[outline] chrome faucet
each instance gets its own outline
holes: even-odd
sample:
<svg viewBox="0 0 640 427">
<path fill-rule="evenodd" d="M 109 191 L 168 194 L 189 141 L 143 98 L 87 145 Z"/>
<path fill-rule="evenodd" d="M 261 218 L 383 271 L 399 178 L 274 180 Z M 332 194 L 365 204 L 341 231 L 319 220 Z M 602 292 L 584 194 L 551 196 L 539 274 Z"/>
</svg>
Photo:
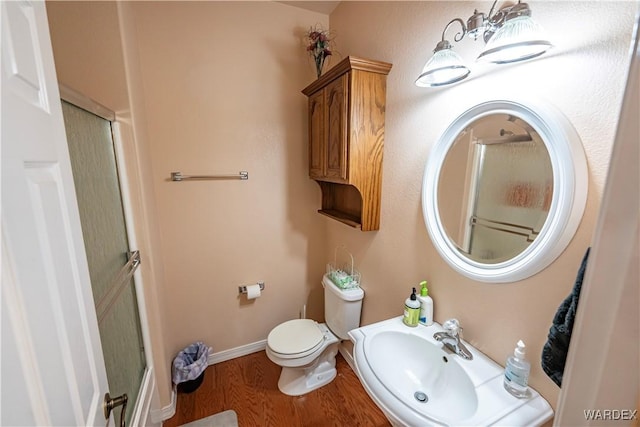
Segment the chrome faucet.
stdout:
<svg viewBox="0 0 640 427">
<path fill-rule="evenodd" d="M 446 330 L 442 332 L 436 332 L 433 337 L 438 341 L 442 342 L 444 347 L 456 354 L 467 360 L 472 360 L 473 356 L 471 353 L 461 341 L 461 334 L 462 330 L 457 319 L 449 319 L 443 323 L 442 327 Z"/>
</svg>

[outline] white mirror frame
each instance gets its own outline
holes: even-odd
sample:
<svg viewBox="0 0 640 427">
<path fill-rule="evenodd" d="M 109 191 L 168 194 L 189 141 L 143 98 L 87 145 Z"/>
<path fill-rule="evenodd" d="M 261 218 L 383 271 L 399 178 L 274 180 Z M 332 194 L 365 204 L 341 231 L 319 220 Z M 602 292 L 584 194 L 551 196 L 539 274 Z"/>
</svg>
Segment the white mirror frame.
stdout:
<svg viewBox="0 0 640 427">
<path fill-rule="evenodd" d="M 514 282 L 532 276 L 547 267 L 563 252 L 575 234 L 584 212 L 588 190 L 588 179 L 587 162 L 579 135 L 565 116 L 550 105 L 537 102 L 521 102 L 503 99 L 484 102 L 470 108 L 452 122 L 433 147 L 425 167 L 422 191 L 422 204 L 425 223 L 430 236 L 436 248 L 445 261 L 458 272 L 474 280 L 491 283 Z M 538 236 L 524 251 L 509 260 L 494 264 L 481 263 L 468 258 L 458 250 L 447 234 L 440 216 L 438 206 L 438 184 L 443 163 L 447 154 L 460 132 L 476 120 L 492 114 L 508 114 L 516 116 L 530 124 L 543 140 L 550 156 L 553 174 L 553 194 L 548 216 Z"/>
</svg>

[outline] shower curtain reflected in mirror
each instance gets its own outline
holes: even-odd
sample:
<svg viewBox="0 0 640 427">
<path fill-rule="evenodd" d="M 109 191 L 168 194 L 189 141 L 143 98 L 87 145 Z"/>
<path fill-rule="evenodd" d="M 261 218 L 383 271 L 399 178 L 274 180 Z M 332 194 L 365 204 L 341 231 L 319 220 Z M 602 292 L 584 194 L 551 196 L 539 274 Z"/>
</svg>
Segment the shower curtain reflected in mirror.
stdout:
<svg viewBox="0 0 640 427">
<path fill-rule="evenodd" d="M 498 263 L 509 259 L 525 250 L 539 233 L 547 218 L 553 193 L 553 175 L 549 154 L 542 140 L 535 134 L 534 139 L 512 142 L 487 142 L 480 139 L 473 143 L 473 157 L 475 174 L 471 181 L 472 212 L 467 221 L 467 245 L 466 250 L 473 260 L 481 262 Z"/>
</svg>

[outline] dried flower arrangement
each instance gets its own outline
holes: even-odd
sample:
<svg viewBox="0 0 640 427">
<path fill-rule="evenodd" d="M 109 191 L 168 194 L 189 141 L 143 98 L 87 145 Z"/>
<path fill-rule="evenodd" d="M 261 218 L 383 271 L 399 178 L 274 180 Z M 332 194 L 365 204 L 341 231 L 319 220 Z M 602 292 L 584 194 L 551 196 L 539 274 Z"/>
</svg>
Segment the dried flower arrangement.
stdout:
<svg viewBox="0 0 640 427">
<path fill-rule="evenodd" d="M 310 28 L 306 36 L 307 42 L 307 47 L 306 49 L 313 58 L 314 58 L 317 76 L 320 77 L 324 64 L 326 58 L 332 55 L 333 41 L 329 31 L 324 29 L 317 23 L 316 26 Z"/>
</svg>

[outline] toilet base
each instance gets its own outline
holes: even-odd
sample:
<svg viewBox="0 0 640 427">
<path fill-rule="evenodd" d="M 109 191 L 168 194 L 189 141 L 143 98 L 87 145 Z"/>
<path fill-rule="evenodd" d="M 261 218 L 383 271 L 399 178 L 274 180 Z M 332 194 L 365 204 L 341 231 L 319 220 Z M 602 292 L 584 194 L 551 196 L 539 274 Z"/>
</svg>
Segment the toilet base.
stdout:
<svg viewBox="0 0 640 427">
<path fill-rule="evenodd" d="M 281 373 L 278 383 L 279 390 L 283 393 L 292 396 L 298 396 L 303 395 L 319 388 L 331 382 L 336 377 L 337 373 L 335 366 L 336 362 L 335 358 L 338 350 L 338 343 L 330 345 L 316 361 L 311 365 L 307 367 L 301 367 L 295 368 L 283 367 Z"/>
</svg>

